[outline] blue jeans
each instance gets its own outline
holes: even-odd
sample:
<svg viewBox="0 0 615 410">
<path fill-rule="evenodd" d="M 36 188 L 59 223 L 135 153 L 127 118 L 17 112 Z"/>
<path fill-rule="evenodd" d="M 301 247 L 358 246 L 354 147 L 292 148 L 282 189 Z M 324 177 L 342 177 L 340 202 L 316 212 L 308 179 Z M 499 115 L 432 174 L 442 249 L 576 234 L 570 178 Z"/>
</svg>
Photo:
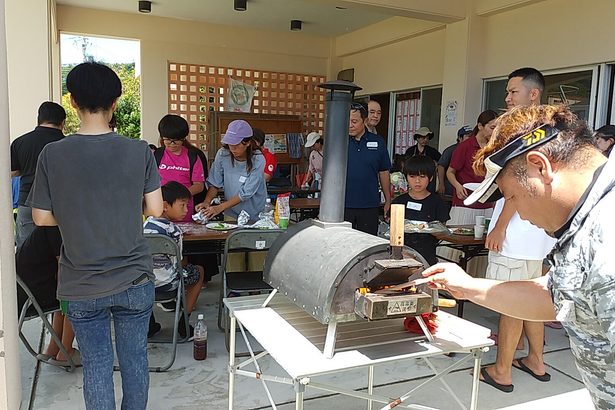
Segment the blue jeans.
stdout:
<svg viewBox="0 0 615 410">
<path fill-rule="evenodd" d="M 96 299 L 69 302 L 67 314 L 73 326 L 81 354 L 83 369 L 84 398 L 87 409 L 104 410 L 116 409 L 115 402 L 113 376 L 113 367 L 114 355 L 111 334 L 111 318 L 113 318 L 115 334 L 115 343 L 121 374 L 123 395 L 121 409 L 134 410 L 146 409 L 148 397 L 149 379 L 147 351 L 147 337 L 149 321 L 154 300 L 154 284 L 149 280 L 117 294 Z"/>
</svg>

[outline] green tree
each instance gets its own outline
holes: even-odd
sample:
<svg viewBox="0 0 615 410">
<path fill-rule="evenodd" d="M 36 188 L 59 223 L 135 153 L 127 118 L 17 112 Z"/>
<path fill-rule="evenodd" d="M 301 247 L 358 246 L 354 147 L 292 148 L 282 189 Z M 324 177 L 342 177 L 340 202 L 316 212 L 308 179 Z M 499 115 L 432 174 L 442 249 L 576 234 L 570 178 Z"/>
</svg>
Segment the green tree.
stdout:
<svg viewBox="0 0 615 410">
<path fill-rule="evenodd" d="M 140 78 L 135 76 L 135 67 L 134 63 L 119 64 L 108 64 L 118 75 L 122 84 L 122 95 L 118 101 L 115 112 L 118 133 L 133 139 L 139 139 L 141 136 L 140 119 L 141 115 L 140 110 Z M 68 134 L 76 132 L 79 127 L 79 120 L 74 109 L 70 105 L 70 99 L 68 91 L 66 88 L 66 75 L 75 65 L 62 65 L 62 92 L 63 90 L 62 104 L 67 113 L 67 118 L 65 128 L 65 132 Z"/>
<path fill-rule="evenodd" d="M 68 135 L 76 133 L 79 129 L 80 123 L 76 110 L 71 106 L 70 101 L 70 93 L 65 93 L 62 97 L 61 104 L 66 112 L 66 118 L 64 128 L 64 134 Z"/>
<path fill-rule="evenodd" d="M 117 64 L 111 66 L 118 75 L 122 83 L 122 95 L 117 104 L 115 113 L 117 121 L 117 129 L 118 133 L 133 139 L 139 139 L 141 135 L 140 120 L 141 116 L 140 99 L 140 78 L 135 76 L 134 64 Z"/>
</svg>

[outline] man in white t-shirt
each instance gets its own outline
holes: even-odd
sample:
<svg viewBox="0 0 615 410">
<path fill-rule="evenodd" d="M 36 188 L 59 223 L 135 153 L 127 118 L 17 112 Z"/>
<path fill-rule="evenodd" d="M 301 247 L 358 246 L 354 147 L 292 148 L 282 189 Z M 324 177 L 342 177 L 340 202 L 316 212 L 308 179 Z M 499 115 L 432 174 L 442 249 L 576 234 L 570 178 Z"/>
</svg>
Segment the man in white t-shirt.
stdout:
<svg viewBox="0 0 615 410">
<path fill-rule="evenodd" d="M 505 281 L 534 279 L 541 276 L 543 260 L 557 241 L 546 234 L 543 230 L 520 218 L 515 209 L 502 198 L 495 205 L 485 245 L 490 250 L 486 278 Z M 502 314 L 499 321 L 497 342 L 498 346 L 495 364 L 484 369 L 481 373 L 481 380 L 504 392 L 512 392 L 512 366 L 531 375 L 539 381 L 546 382 L 550 380 L 550 376 L 545 369 L 543 358 L 544 324 L 540 322 L 524 321 Z M 545 87 L 544 78 L 540 72 L 533 68 L 522 68 L 512 72 L 508 78 L 506 104 L 509 109 L 518 105 L 538 105 Z M 514 361 L 515 352 L 523 332 L 527 338 L 529 346 L 528 356 Z"/>
</svg>

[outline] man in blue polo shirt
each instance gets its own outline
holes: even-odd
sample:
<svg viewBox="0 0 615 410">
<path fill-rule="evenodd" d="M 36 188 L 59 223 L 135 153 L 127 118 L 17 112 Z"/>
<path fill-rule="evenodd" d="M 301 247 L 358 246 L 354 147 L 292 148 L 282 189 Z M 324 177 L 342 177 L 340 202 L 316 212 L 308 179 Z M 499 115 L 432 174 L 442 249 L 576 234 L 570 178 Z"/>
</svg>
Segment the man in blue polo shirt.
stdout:
<svg viewBox="0 0 615 410">
<path fill-rule="evenodd" d="M 389 171 L 391 167 L 390 157 L 383 138 L 368 131 L 365 124 L 368 114 L 366 107 L 359 103 L 353 103 L 350 110 L 348 154 L 344 220 L 352 223 L 353 228 L 376 236 L 378 228 L 378 218 L 380 203 L 379 185 L 381 186 L 385 197 L 384 210 L 385 217 L 388 214 L 391 202 L 390 191 L 390 180 Z"/>
</svg>

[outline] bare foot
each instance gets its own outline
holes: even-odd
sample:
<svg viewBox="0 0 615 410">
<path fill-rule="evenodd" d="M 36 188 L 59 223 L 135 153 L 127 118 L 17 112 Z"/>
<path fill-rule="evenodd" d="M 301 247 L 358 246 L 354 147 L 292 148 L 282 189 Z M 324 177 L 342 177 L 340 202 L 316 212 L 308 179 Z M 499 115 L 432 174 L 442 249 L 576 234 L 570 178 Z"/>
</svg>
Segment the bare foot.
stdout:
<svg viewBox="0 0 615 410">
<path fill-rule="evenodd" d="M 64 361 L 68 359 L 63 355 L 61 351 L 58 351 L 57 355 L 55 355 L 55 359 L 59 361 Z M 72 357 L 74 355 L 75 351 L 75 349 L 71 347 L 71 348 L 66 349 L 68 354 Z"/>
<path fill-rule="evenodd" d="M 48 347 L 43 353 L 45 356 L 54 357 L 61 351 L 59 349 L 56 345 L 56 347 L 52 349 Z"/>
</svg>

